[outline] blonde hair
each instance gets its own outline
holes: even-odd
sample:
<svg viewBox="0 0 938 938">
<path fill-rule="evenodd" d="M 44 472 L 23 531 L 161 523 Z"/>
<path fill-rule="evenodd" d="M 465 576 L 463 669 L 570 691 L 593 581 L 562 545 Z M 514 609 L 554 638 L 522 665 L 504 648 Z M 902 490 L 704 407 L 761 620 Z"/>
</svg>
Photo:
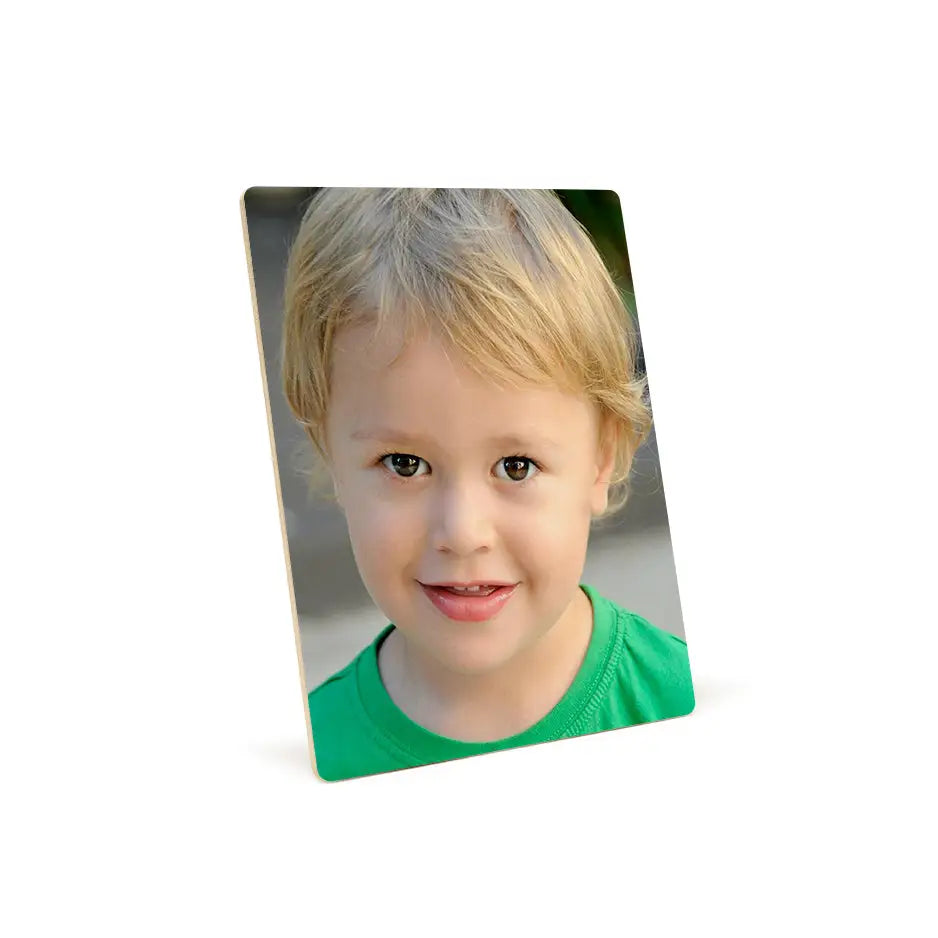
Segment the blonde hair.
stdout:
<svg viewBox="0 0 938 938">
<path fill-rule="evenodd" d="M 290 253 L 286 278 L 282 383 L 288 404 L 317 451 L 328 459 L 325 435 L 333 343 L 339 328 L 371 320 L 378 330 L 396 328 L 403 339 L 427 328 L 451 345 L 469 367 L 504 384 L 554 384 L 592 400 L 600 409 L 605 436 L 616 448 L 607 515 L 621 507 L 627 498 L 627 479 L 634 453 L 650 431 L 651 415 L 645 400 L 645 383 L 635 369 L 637 342 L 631 318 L 601 258 L 585 230 L 550 190 L 430 189 L 320 189 L 311 200 Z"/>
</svg>

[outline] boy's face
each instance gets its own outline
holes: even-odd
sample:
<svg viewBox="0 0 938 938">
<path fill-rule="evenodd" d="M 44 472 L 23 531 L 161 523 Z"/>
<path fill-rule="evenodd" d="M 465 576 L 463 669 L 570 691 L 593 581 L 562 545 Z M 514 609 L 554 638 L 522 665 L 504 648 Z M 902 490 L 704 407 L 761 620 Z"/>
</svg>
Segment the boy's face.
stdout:
<svg viewBox="0 0 938 938">
<path fill-rule="evenodd" d="M 371 327 L 344 328 L 335 345 L 327 434 L 335 491 L 346 516 L 352 546 L 362 579 L 376 603 L 415 648 L 449 670 L 467 674 L 490 673 L 536 643 L 572 605 L 583 570 L 591 517 L 605 508 L 612 463 L 611 451 L 600 453 L 598 412 L 593 404 L 550 387 L 507 388 L 486 380 L 464 366 L 438 339 L 427 335 L 410 342 L 392 365 L 400 345 L 387 340 L 375 341 Z M 485 587 L 472 596 L 450 592 L 448 586 L 502 584 L 493 594 Z"/>
</svg>

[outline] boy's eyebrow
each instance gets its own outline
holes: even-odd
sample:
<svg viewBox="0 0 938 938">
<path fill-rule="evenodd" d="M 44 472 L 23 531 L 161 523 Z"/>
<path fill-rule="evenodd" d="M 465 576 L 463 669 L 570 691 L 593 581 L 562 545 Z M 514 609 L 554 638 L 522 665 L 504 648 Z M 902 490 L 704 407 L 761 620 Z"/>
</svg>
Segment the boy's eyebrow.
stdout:
<svg viewBox="0 0 938 938">
<path fill-rule="evenodd" d="M 350 435 L 353 440 L 396 442 L 408 444 L 424 444 L 429 441 L 423 436 L 392 428 L 377 427 L 356 431 Z M 560 444 L 555 440 L 537 435 L 527 437 L 514 434 L 508 434 L 490 438 L 488 442 L 494 445 L 521 450 L 533 447 L 544 447 L 559 448 Z"/>
<path fill-rule="evenodd" d="M 492 438 L 491 442 L 502 447 L 522 450 L 534 447 L 555 448 L 559 448 L 561 444 L 550 438 L 538 435 L 524 436 L 509 434 Z"/>
<path fill-rule="evenodd" d="M 424 442 L 422 437 L 400 430 L 389 428 L 379 427 L 356 431 L 350 435 L 353 440 L 366 440 L 387 442 L 394 441 L 408 443 L 415 443 Z"/>
</svg>

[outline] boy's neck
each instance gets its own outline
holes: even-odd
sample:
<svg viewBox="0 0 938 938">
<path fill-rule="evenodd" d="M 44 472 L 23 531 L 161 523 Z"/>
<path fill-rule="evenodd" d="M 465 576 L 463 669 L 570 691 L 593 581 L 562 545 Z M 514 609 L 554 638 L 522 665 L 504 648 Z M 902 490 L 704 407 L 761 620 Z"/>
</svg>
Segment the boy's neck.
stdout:
<svg viewBox="0 0 938 938">
<path fill-rule="evenodd" d="M 399 629 L 394 629 L 380 647 L 378 662 L 382 682 L 395 704 L 415 723 L 438 735 L 467 742 L 489 742 L 513 736 L 530 728 L 553 709 L 572 684 L 584 659 L 592 634 L 593 612 L 589 598 L 578 588 L 570 604 L 552 628 L 532 646 L 525 649 L 498 671 L 479 675 L 468 675 L 451 672 L 419 652 Z"/>
</svg>

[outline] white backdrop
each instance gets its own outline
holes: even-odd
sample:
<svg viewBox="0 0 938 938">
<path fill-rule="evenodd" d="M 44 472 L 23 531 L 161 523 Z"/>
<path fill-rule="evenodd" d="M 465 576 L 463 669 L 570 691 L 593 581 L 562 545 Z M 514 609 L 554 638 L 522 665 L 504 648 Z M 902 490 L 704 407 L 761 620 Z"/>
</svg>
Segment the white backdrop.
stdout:
<svg viewBox="0 0 938 938">
<path fill-rule="evenodd" d="M 3 243 L 4 576 L 0 676 L 4 753 L 2 930 L 8 934 L 333 934 L 631 934 L 648 935 L 934 934 L 935 696 L 933 373 L 935 219 L 934 59 L 924 5 L 857 6 L 719 4 L 576 8 L 444 7 L 407 25 L 403 11 L 276 7 L 216 14 L 80 7 L 12 13 L 3 65 L 8 91 Z M 310 769 L 238 202 L 249 185 L 333 184 L 614 187 L 625 212 L 698 707 L 689 718 L 353 782 L 320 784 Z M 710 456 L 729 443 L 733 465 Z"/>
</svg>

